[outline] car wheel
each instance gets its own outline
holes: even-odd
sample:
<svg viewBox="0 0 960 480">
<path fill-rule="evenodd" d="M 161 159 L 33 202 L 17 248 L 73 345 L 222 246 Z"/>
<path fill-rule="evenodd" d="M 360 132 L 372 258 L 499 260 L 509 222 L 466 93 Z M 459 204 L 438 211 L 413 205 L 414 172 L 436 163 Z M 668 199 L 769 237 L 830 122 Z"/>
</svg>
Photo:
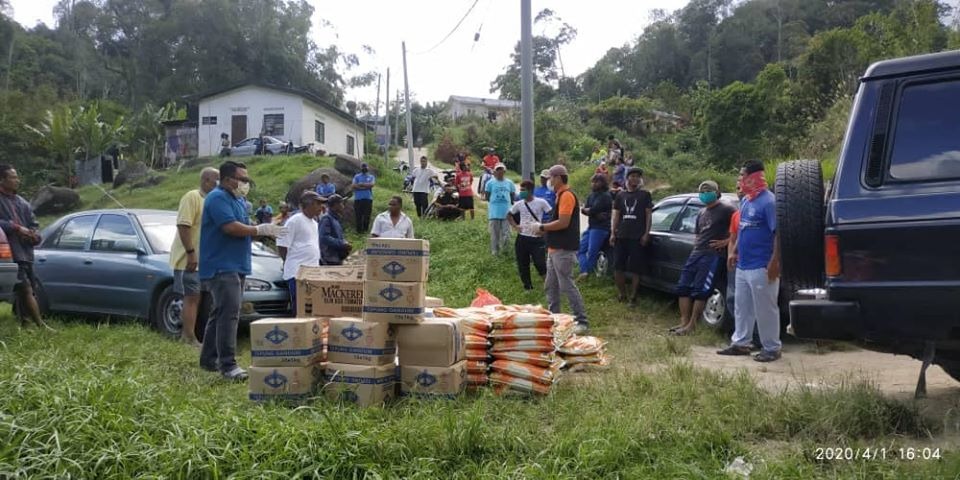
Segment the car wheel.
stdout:
<svg viewBox="0 0 960 480">
<path fill-rule="evenodd" d="M 171 284 L 162 290 L 153 307 L 152 322 L 154 328 L 158 331 L 170 337 L 175 338 L 180 337 L 182 329 L 183 296 L 175 292 Z"/>
<path fill-rule="evenodd" d="M 714 289 L 706 300 L 704 310 L 701 316 L 701 321 L 713 330 L 723 333 L 727 333 L 732 330 L 733 324 L 733 316 L 727 307 L 726 294 L 726 288 L 721 285 Z"/>
<path fill-rule="evenodd" d="M 781 277 L 785 287 L 790 294 L 802 289 L 822 288 L 824 284 L 824 184 L 820 163 L 816 160 L 799 160 L 781 163 L 777 168 L 775 187 L 777 219 L 782 266 Z"/>
</svg>

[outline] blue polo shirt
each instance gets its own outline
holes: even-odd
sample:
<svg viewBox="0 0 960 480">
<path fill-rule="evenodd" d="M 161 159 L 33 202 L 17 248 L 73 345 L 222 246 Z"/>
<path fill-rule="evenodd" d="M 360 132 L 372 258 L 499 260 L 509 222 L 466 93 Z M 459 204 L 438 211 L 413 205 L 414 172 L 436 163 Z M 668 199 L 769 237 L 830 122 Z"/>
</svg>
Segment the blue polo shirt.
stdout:
<svg viewBox="0 0 960 480">
<path fill-rule="evenodd" d="M 315 189 L 316 193 L 323 197 L 327 197 L 335 193 L 336 193 L 336 186 L 332 183 L 318 183 Z"/>
<path fill-rule="evenodd" d="M 361 172 L 355 175 L 353 179 L 353 184 L 364 183 L 375 183 L 375 177 L 370 173 L 365 174 Z M 354 190 L 354 200 L 372 200 L 373 198 L 372 188 L 368 190 Z"/>
<path fill-rule="evenodd" d="M 738 255 L 738 268 L 742 270 L 753 270 L 767 267 L 773 253 L 776 225 L 776 215 L 775 196 L 768 190 L 764 190 L 754 200 L 744 199 L 741 204 L 737 245 Z"/>
<path fill-rule="evenodd" d="M 208 194 L 205 198 L 201 222 L 199 276 L 201 280 L 208 280 L 221 273 L 238 273 L 245 276 L 251 274 L 251 237 L 237 237 L 226 234 L 222 229 L 223 226 L 235 221 L 249 225 L 249 218 L 246 213 L 244 200 L 219 187 Z"/>
<path fill-rule="evenodd" d="M 545 186 L 539 186 L 534 189 L 534 195 L 535 197 L 544 199 L 552 207 L 550 208 L 555 208 L 556 198 L 556 194 L 547 187 Z"/>
</svg>

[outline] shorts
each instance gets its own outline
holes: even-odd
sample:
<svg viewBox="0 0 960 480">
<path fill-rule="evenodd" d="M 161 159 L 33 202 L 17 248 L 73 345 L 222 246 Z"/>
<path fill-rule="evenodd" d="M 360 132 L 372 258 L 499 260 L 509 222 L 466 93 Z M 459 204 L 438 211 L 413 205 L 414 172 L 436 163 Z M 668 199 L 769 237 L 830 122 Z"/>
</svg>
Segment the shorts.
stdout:
<svg viewBox="0 0 960 480">
<path fill-rule="evenodd" d="M 18 268 L 17 277 L 18 281 L 17 286 L 21 285 L 25 283 L 29 283 L 30 287 L 36 284 L 36 279 L 33 268 L 33 264 L 30 262 L 17 262 Z"/>
<path fill-rule="evenodd" d="M 639 275 L 642 271 L 645 257 L 645 249 L 640 240 L 641 239 L 617 238 L 614 245 L 614 271 L 619 272 L 625 272 Z"/>
<path fill-rule="evenodd" d="M 474 210 L 474 196 L 459 196 L 458 207 L 463 210 Z"/>
<path fill-rule="evenodd" d="M 688 297 L 697 300 L 703 300 L 709 297 L 718 276 L 724 259 L 721 255 L 710 252 L 693 252 L 688 258 L 681 272 L 679 281 L 676 287 L 676 294 L 680 297 Z"/>
<path fill-rule="evenodd" d="M 190 296 L 199 295 L 201 292 L 201 285 L 198 272 L 187 272 L 183 270 L 174 270 L 174 278 L 173 287 L 175 292 L 181 295 Z"/>
</svg>

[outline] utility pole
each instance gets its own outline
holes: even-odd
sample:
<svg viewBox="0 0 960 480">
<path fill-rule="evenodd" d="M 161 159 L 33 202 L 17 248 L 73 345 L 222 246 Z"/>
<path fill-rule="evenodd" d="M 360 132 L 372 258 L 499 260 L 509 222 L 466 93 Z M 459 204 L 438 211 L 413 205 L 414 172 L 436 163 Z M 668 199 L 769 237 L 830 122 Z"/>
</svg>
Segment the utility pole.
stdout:
<svg viewBox="0 0 960 480">
<path fill-rule="evenodd" d="M 399 146 L 399 135 L 400 127 L 399 123 L 400 109 L 400 99 L 399 88 L 396 91 L 396 109 L 394 125 L 395 126 L 394 135 L 394 145 Z"/>
<path fill-rule="evenodd" d="M 406 141 L 408 153 L 408 167 L 412 168 L 414 164 L 413 141 L 412 122 L 410 102 L 410 98 L 407 67 L 407 58 L 405 42 L 402 42 L 403 57 L 404 77 L 405 101 L 406 115 Z"/>
<path fill-rule="evenodd" d="M 385 95 L 386 96 L 385 105 L 384 128 L 384 157 L 385 165 L 388 161 L 388 158 L 390 142 L 390 111 L 389 92 L 390 72 L 389 68 L 387 69 Z"/>
<path fill-rule="evenodd" d="M 522 179 L 527 180 L 533 180 L 535 152 L 534 143 L 534 100 L 533 96 L 532 43 L 532 23 L 531 0 L 521 0 L 521 113 L 522 117 L 521 128 L 521 141 Z"/>
</svg>

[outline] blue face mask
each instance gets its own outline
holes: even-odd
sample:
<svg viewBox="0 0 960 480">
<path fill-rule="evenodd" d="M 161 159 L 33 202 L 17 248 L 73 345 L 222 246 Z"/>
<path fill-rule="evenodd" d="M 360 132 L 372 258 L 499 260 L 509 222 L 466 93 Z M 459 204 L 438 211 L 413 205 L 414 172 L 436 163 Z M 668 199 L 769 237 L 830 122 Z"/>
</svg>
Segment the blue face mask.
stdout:
<svg viewBox="0 0 960 480">
<path fill-rule="evenodd" d="M 525 200 L 529 195 L 530 194 L 526 191 L 520 191 L 519 193 L 519 197 L 521 200 Z"/>
<path fill-rule="evenodd" d="M 718 200 L 718 192 L 707 191 L 709 192 L 699 192 L 699 198 L 701 202 L 708 205 Z"/>
</svg>

